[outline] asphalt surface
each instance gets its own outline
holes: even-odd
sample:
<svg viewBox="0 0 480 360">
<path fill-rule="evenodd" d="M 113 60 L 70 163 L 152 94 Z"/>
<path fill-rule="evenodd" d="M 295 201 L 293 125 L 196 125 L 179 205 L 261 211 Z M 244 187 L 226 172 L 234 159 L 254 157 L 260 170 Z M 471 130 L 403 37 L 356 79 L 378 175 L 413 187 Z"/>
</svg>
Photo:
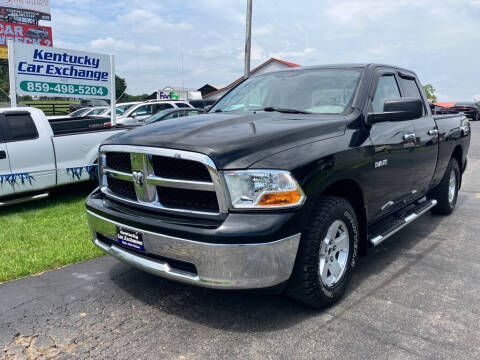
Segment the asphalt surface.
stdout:
<svg viewBox="0 0 480 360">
<path fill-rule="evenodd" d="M 360 261 L 347 294 L 341 302 L 327 310 L 316 311 L 293 302 L 282 296 L 208 290 L 184 285 L 158 278 L 106 257 L 0 285 L 0 358 L 123 359 L 232 359 L 314 359 L 480 359 L 480 154 L 480 123 L 472 123 L 473 133 L 468 166 L 455 213 L 447 217 L 427 214 L 376 248 Z"/>
</svg>

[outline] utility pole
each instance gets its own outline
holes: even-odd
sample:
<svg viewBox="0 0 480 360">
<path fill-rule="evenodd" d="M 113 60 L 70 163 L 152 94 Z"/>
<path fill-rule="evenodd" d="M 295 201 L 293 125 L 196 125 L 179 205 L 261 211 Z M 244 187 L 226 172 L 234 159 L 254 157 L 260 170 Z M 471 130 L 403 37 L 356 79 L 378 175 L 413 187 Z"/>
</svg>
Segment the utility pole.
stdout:
<svg viewBox="0 0 480 360">
<path fill-rule="evenodd" d="M 184 91 L 184 71 L 183 56 L 183 52 L 181 52 L 181 66 L 182 82 L 182 91 Z"/>
<path fill-rule="evenodd" d="M 247 0 L 247 5 L 246 28 L 245 50 L 244 71 L 244 77 L 248 79 L 250 72 L 250 65 L 251 43 L 251 33 L 252 11 L 252 0 Z"/>
</svg>

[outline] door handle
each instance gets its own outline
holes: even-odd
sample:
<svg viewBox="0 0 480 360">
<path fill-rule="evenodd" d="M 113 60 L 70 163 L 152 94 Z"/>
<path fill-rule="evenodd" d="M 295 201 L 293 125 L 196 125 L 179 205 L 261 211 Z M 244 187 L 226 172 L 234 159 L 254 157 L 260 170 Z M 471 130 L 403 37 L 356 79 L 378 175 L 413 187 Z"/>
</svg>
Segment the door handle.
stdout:
<svg viewBox="0 0 480 360">
<path fill-rule="evenodd" d="M 403 135 L 403 139 L 406 141 L 415 141 L 416 138 L 415 133 L 407 133 Z"/>
<path fill-rule="evenodd" d="M 427 134 L 431 136 L 438 136 L 438 132 L 439 133 L 437 129 L 432 129 L 428 130 Z"/>
<path fill-rule="evenodd" d="M 4 151 L 0 151 L 0 159 L 6 159 L 6 152 Z"/>
</svg>

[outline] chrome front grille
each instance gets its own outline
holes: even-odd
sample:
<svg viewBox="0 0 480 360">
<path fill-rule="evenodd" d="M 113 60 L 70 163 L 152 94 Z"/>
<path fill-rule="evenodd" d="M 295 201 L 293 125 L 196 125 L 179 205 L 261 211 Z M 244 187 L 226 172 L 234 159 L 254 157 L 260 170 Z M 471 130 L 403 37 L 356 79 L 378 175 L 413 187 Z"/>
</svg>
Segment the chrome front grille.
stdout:
<svg viewBox="0 0 480 360">
<path fill-rule="evenodd" d="M 227 204 L 221 178 L 212 160 L 203 154 L 185 151 L 168 149 L 121 145 L 105 145 L 100 148 L 100 181 L 101 191 L 109 198 L 132 205 L 158 211 L 186 215 L 212 216 L 217 217 L 227 212 Z"/>
</svg>

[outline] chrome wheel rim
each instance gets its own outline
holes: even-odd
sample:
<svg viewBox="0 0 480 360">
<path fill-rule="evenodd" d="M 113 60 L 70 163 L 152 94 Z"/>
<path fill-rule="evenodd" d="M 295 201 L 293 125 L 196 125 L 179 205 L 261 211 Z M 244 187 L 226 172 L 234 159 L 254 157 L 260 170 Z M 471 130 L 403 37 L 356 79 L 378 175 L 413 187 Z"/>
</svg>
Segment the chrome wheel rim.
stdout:
<svg viewBox="0 0 480 360">
<path fill-rule="evenodd" d="M 448 199 L 450 204 L 452 204 L 454 200 L 456 189 L 456 176 L 454 171 L 452 171 L 450 177 L 449 182 Z"/>
<path fill-rule="evenodd" d="M 345 223 L 340 220 L 335 220 L 330 226 L 324 239 L 322 240 L 320 248 L 319 275 L 320 279 L 325 286 L 331 287 L 337 284 L 342 278 L 347 267 L 347 263 L 350 249 L 349 232 Z"/>
</svg>

